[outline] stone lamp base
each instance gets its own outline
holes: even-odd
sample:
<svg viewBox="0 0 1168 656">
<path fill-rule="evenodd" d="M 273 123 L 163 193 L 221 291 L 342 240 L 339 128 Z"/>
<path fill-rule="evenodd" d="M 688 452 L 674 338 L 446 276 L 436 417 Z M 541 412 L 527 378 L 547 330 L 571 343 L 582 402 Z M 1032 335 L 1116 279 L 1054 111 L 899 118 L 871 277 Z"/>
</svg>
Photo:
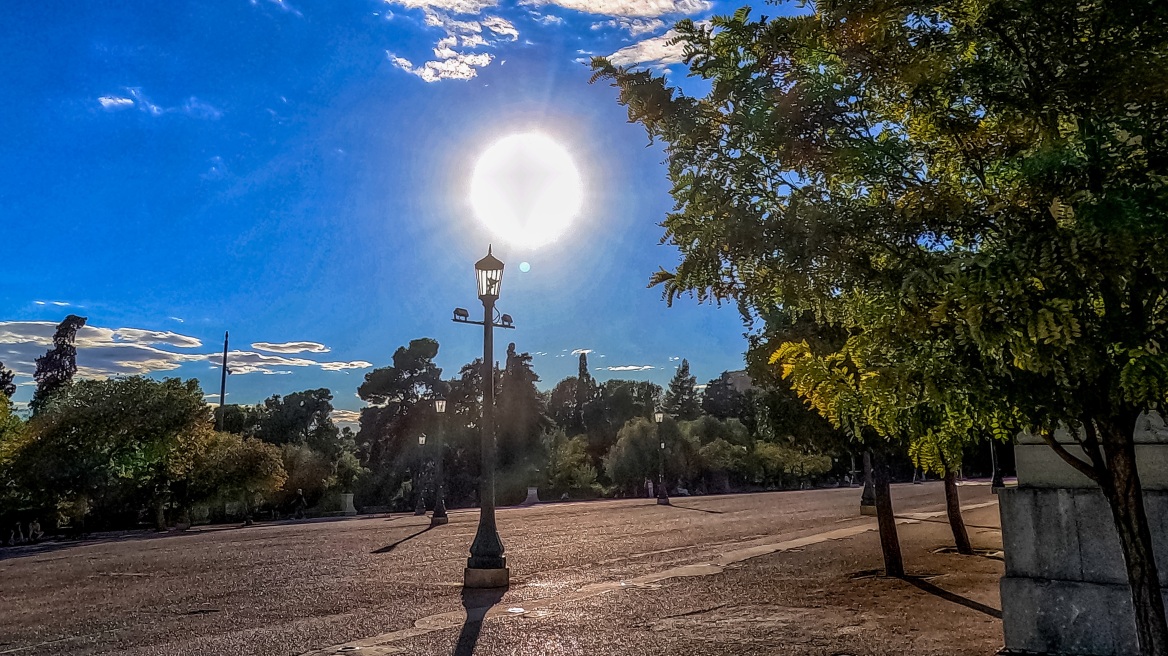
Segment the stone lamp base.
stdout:
<svg viewBox="0 0 1168 656">
<path fill-rule="evenodd" d="M 509 587 L 509 568 L 482 569 L 469 567 L 464 569 L 464 587 L 481 589 L 486 588 L 504 588 Z"/>
</svg>

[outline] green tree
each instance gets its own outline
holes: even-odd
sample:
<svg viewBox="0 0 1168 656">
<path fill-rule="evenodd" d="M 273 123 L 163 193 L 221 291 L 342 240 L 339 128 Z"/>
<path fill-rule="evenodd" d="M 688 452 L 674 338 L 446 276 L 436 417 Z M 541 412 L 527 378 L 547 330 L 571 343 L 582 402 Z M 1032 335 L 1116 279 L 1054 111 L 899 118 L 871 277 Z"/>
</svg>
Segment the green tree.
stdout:
<svg viewBox="0 0 1168 656">
<path fill-rule="evenodd" d="M 544 412 L 543 398 L 534 384 L 540 380 L 532 368 L 532 356 L 527 353 L 518 353 L 514 343 L 509 343 L 507 350 L 505 366 L 502 372 L 499 391 L 496 401 L 497 466 L 505 474 L 510 472 L 522 478 L 528 469 L 542 469 L 546 455 L 540 438 L 552 424 Z M 528 481 L 521 481 L 524 488 Z"/>
<path fill-rule="evenodd" d="M 572 376 L 560 380 L 552 389 L 548 395 L 546 406 L 548 415 L 557 427 L 565 431 L 574 434 L 582 432 L 583 428 L 582 424 L 577 422 L 576 405 L 576 396 L 579 378 Z"/>
<path fill-rule="evenodd" d="M 708 415 L 721 419 L 740 419 L 746 410 L 746 396 L 734 388 L 726 377 L 722 376 L 708 382 L 701 396 L 701 409 Z"/>
<path fill-rule="evenodd" d="M 239 500 L 244 506 L 245 521 L 250 522 L 253 510 L 260 502 L 273 499 L 282 488 L 287 478 L 282 459 L 280 447 L 252 438 L 244 438 L 237 434 L 226 432 L 215 432 L 209 438 L 196 458 L 190 476 L 190 493 L 193 499 L 204 500 Z"/>
<path fill-rule="evenodd" d="M 1098 484 L 1111 510 L 1127 567 L 1142 654 L 1168 655 L 1168 627 L 1132 440 L 1138 415 L 1165 402 L 1168 366 L 1160 347 L 1168 306 L 1168 249 L 1162 248 L 1168 187 L 1168 120 L 1162 91 L 1168 83 L 1168 6 L 1157 2 L 927 2 L 882 4 L 851 0 L 810 3 L 798 17 L 753 20 L 745 8 L 707 28 L 684 21 L 678 28 L 692 74 L 706 80 L 709 93 L 697 99 L 669 86 L 665 78 L 594 62 L 599 76 L 614 80 L 633 119 L 666 144 L 677 209 L 665 219 L 666 237 L 682 250 L 682 265 L 656 277 L 670 297 L 691 290 L 701 299 L 733 298 L 766 322 L 777 313 L 813 311 L 819 323 L 832 323 L 840 311 L 840 293 L 891 294 L 901 338 L 962 346 L 959 378 L 941 383 L 1043 437 L 1067 463 Z M 1053 439 L 1062 425 L 1079 441 L 1071 450 Z M 978 373 L 985 385 L 956 390 Z"/>
<path fill-rule="evenodd" d="M 690 367 L 687 359 L 683 359 L 665 391 L 662 408 L 668 414 L 680 420 L 694 420 L 701 414 L 701 406 L 696 388 L 696 377 L 690 374 Z"/>
<path fill-rule="evenodd" d="M 399 347 L 394 353 L 391 366 L 376 369 L 367 374 L 357 393 L 369 405 L 361 411 L 360 428 L 356 438 L 363 463 L 371 472 L 367 483 L 361 491 L 372 506 L 395 499 L 401 500 L 401 487 L 416 453 L 418 435 L 430 429 L 436 419 L 431 399 L 446 393 L 447 388 L 441 377 L 442 370 L 433 361 L 439 350 L 438 342 L 429 338 L 414 339 L 405 347 Z"/>
<path fill-rule="evenodd" d="M 211 414 L 196 380 L 167 379 L 159 381 L 137 376 L 103 380 L 84 380 L 57 390 L 45 402 L 28 427 L 30 437 L 15 456 L 14 468 L 28 494 L 48 508 L 81 500 L 98 525 L 123 525 L 135 521 L 139 510 L 152 509 L 158 528 L 165 528 L 164 509 L 191 471 L 211 429 Z"/>
<path fill-rule="evenodd" d="M 617 440 L 604 459 L 604 466 L 608 477 L 615 484 L 635 495 L 640 494 L 645 480 L 656 480 L 659 467 L 659 445 L 656 426 L 650 419 L 637 418 L 628 422 L 619 430 Z"/>
<path fill-rule="evenodd" d="M 75 340 L 77 331 L 85 325 L 87 318 L 70 314 L 57 326 L 53 339 L 53 347 L 42 356 L 36 359 L 34 378 L 38 384 L 29 406 L 34 415 L 39 412 L 52 394 L 70 383 L 77 370 Z"/>
<path fill-rule="evenodd" d="M 548 464 L 546 469 L 547 483 L 553 493 L 591 492 L 596 484 L 597 470 L 592 464 L 586 450 L 587 440 L 583 435 L 568 439 L 562 430 L 558 430 L 544 436 L 545 448 L 549 454 Z"/>
</svg>

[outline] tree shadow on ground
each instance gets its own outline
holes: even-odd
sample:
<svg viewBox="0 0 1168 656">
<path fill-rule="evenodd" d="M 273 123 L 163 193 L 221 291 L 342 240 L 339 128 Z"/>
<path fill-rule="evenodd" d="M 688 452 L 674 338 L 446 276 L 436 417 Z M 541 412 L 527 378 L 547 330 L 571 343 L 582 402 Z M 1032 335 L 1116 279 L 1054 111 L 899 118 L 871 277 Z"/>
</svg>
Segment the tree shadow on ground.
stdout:
<svg viewBox="0 0 1168 656">
<path fill-rule="evenodd" d="M 923 577 L 905 576 L 903 580 L 923 591 L 946 600 L 985 614 L 1000 620 L 1002 616 L 1002 611 L 981 603 L 945 590 L 927 581 Z"/>
<path fill-rule="evenodd" d="M 677 508 L 678 509 L 694 511 L 707 513 L 712 514 L 725 514 L 725 511 L 710 510 L 706 509 L 682 506 L 678 505 L 674 503 L 670 503 L 667 507 Z"/>
<path fill-rule="evenodd" d="M 376 550 L 370 553 L 377 554 L 381 554 L 388 553 L 392 551 L 401 544 L 418 536 L 432 529 L 434 525 L 430 525 L 420 531 L 413 533 L 402 538 L 397 541 Z"/>
<path fill-rule="evenodd" d="M 472 589 L 464 588 L 462 592 L 462 603 L 466 611 L 466 617 L 452 656 L 472 656 L 486 615 L 492 607 L 500 602 L 508 588 L 478 589 Z"/>
</svg>

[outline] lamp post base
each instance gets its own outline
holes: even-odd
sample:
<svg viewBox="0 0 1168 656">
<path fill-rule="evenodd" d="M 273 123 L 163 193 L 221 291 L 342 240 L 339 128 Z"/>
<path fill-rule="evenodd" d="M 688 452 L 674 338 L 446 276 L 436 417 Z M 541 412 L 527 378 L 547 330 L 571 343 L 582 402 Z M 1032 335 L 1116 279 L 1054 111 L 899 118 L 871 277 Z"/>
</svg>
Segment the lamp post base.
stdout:
<svg viewBox="0 0 1168 656">
<path fill-rule="evenodd" d="M 447 515 L 432 515 L 430 526 L 435 526 L 448 524 L 449 520 Z"/>
<path fill-rule="evenodd" d="M 479 589 L 488 588 L 504 588 L 509 587 L 509 568 L 494 568 L 490 569 L 480 568 L 473 568 L 467 567 L 464 571 L 464 588 L 471 588 Z"/>
<path fill-rule="evenodd" d="M 671 505 L 669 498 L 664 496 L 659 496 L 657 499 L 657 505 Z"/>
</svg>

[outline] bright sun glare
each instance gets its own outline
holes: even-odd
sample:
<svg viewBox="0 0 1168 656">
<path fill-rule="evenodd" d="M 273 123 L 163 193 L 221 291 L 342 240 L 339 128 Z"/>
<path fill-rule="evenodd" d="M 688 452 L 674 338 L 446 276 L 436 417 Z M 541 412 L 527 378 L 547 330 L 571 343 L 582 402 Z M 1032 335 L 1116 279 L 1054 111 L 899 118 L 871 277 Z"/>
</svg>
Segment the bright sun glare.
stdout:
<svg viewBox="0 0 1168 656">
<path fill-rule="evenodd" d="M 476 215 L 491 230 L 512 244 L 521 247 L 535 248 L 555 241 L 567 228 L 580 209 L 583 197 L 582 182 L 571 156 L 565 148 L 551 138 L 539 133 L 526 133 L 508 136 L 490 146 L 479 158 L 472 176 L 470 196 Z"/>
</svg>

